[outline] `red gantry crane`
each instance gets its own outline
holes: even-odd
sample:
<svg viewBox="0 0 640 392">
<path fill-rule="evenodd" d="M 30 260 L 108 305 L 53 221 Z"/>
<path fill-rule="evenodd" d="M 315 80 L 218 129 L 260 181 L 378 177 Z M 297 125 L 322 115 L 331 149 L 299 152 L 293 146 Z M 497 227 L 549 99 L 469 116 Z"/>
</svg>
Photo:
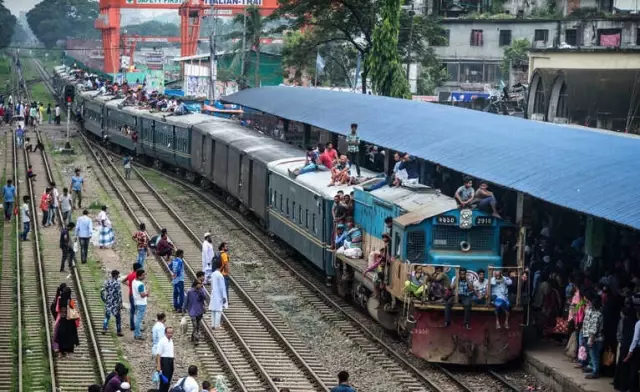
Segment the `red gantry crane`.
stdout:
<svg viewBox="0 0 640 392">
<path fill-rule="evenodd" d="M 181 37 L 175 39 L 181 43 L 181 56 L 190 56 L 196 54 L 202 19 L 210 8 L 220 15 L 232 15 L 240 12 L 248 6 L 255 5 L 261 7 L 261 13 L 267 15 L 273 12 L 277 7 L 277 0 L 140 0 L 99 0 L 99 6 L 100 14 L 95 23 L 96 29 L 102 30 L 102 36 L 105 62 L 103 70 L 107 73 L 117 73 L 120 67 L 120 57 L 124 48 L 120 46 L 121 40 L 120 26 L 121 20 L 121 9 L 147 9 L 156 10 L 177 9 L 181 18 Z M 135 40 L 136 42 L 140 42 L 139 38 Z"/>
</svg>

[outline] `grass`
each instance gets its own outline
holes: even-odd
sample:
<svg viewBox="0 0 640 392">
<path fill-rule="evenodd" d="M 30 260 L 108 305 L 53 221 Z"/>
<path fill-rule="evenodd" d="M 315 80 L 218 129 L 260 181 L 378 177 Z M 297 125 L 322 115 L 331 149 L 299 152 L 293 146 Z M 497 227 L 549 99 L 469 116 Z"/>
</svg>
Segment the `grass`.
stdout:
<svg viewBox="0 0 640 392">
<path fill-rule="evenodd" d="M 171 198 L 177 198 L 182 196 L 183 194 L 179 187 L 176 187 L 169 179 L 162 175 L 152 170 L 147 169 L 143 167 L 136 167 L 140 172 L 160 193 L 165 194 Z"/>
</svg>

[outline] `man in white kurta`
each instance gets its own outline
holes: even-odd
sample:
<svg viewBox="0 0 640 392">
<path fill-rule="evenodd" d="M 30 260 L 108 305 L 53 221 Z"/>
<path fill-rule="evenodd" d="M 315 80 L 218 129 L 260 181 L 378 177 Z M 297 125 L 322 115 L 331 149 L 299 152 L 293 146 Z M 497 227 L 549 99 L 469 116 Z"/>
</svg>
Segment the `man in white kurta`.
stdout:
<svg viewBox="0 0 640 392">
<path fill-rule="evenodd" d="M 205 274 L 205 279 L 204 284 L 208 284 L 210 280 L 213 269 L 211 263 L 214 256 L 214 251 L 212 243 L 211 233 L 207 232 L 204 236 L 204 240 L 202 244 L 202 270 Z"/>
<path fill-rule="evenodd" d="M 213 267 L 217 269 L 211 274 L 211 296 L 209 304 L 209 309 L 212 313 L 212 327 L 215 329 L 220 327 L 221 323 L 222 311 L 228 307 L 227 295 L 224 277 L 220 270 L 222 267 L 221 263 L 218 263 Z"/>
</svg>

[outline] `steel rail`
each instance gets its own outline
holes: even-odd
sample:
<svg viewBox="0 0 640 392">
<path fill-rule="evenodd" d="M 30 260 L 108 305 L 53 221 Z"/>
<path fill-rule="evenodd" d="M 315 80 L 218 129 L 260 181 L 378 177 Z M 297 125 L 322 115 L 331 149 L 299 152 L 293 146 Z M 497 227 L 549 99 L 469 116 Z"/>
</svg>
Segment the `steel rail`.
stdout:
<svg viewBox="0 0 640 392">
<path fill-rule="evenodd" d="M 124 206 L 132 220 L 136 223 L 137 226 L 142 223 L 127 200 L 111 177 L 108 173 L 102 162 L 99 158 L 96 152 L 84 135 L 81 135 L 95 161 L 96 161 L 102 172 L 121 202 Z M 203 319 L 200 323 L 217 353 L 223 361 L 225 366 L 232 376 L 238 387 L 244 392 L 248 391 L 241 378 L 235 370 L 222 348 L 217 342 L 209 325 Z M 185 262 L 185 265 L 189 270 L 190 275 L 195 279 L 195 273 Z M 160 263 L 163 270 L 167 271 L 166 263 Z M 159 224 L 152 218 L 151 218 L 155 225 L 159 227 Z M 145 207 L 145 211 L 152 217 L 150 213 Z M 150 237 L 147 233 L 148 239 L 150 239 Z"/>
<path fill-rule="evenodd" d="M 43 259 L 40 249 L 40 237 L 37 228 L 37 223 L 38 219 L 34 217 L 32 220 L 33 225 L 32 230 L 34 239 L 33 244 L 35 259 L 35 263 L 37 267 L 37 279 L 39 287 L 44 325 L 47 350 L 47 356 L 51 385 L 52 389 L 57 387 L 55 368 L 55 362 L 51 343 L 53 342 L 53 334 L 51 330 L 50 317 L 47 301 L 45 278 L 43 266 Z M 20 375 L 20 382 L 19 387 L 22 391 L 22 376 L 24 357 L 23 359 L 22 334 L 22 306 L 21 260 L 20 256 L 21 250 L 19 225 L 16 224 L 17 242 L 16 252 L 17 262 L 17 287 L 16 289 L 18 297 L 19 342 L 18 363 Z M 16 190 L 17 194 L 19 184 L 17 180 L 18 166 L 18 152 L 15 138 L 12 137 L 13 141 L 14 174 Z M 31 211 L 36 211 L 35 206 L 35 201 L 33 195 L 33 187 L 30 181 L 26 181 L 27 185 L 27 191 L 31 200 Z M 20 101 L 21 81 L 24 80 L 21 67 L 18 67 L 17 75 L 18 74 L 17 87 L 18 95 L 15 102 Z M 28 157 L 26 149 L 22 148 L 25 162 L 25 173 L 28 166 Z M 30 95 L 27 88 L 24 92 L 24 98 L 30 101 Z"/>
<path fill-rule="evenodd" d="M 93 350 L 93 359 L 98 371 L 101 382 L 104 382 L 106 375 L 104 367 L 104 363 L 101 352 L 91 319 L 91 314 L 86 296 L 83 288 L 81 275 L 78 268 L 73 268 L 70 270 L 74 280 L 76 291 L 76 295 L 84 316 L 85 325 L 90 344 Z M 54 177 L 49 163 L 47 154 L 44 150 L 40 150 L 41 155 L 44 167 L 47 175 L 47 179 L 49 183 L 54 182 Z M 42 67 L 35 58 L 33 61 L 42 77 L 47 79 Z M 58 225 L 62 228 L 64 220 L 60 209 L 57 209 L 58 217 Z M 42 140 L 38 126 L 34 127 L 38 140 Z M 33 211 L 37 211 L 35 208 L 35 201 L 32 193 L 32 205 Z M 28 166 L 28 156 L 25 149 L 25 161 Z M 33 192 L 31 183 L 28 184 Z"/>
<path fill-rule="evenodd" d="M 231 283 L 233 283 L 243 299 L 249 306 L 254 311 L 259 315 L 261 319 L 277 337 L 277 338 L 295 358 L 296 360 L 304 369 L 300 369 L 306 373 L 312 383 L 325 391 L 329 389 L 322 380 L 301 356 L 282 334 L 279 330 L 263 312 L 260 308 L 237 282 L 230 276 Z M 271 377 L 260 361 L 251 351 L 250 345 L 243 339 L 240 333 L 233 325 L 233 324 L 223 312 L 223 318 L 241 344 L 245 349 L 269 386 L 275 391 L 280 390 Z M 188 235 L 200 248 L 201 244 L 198 238 L 178 215 L 144 178 L 136 171 L 140 179 L 145 185 Z M 127 183 L 115 167 L 102 147 L 96 146 L 99 151 L 104 155 L 105 159 L 121 179 L 121 182 L 145 212 L 154 225 L 159 230 L 163 228 L 153 215 Z M 184 262 L 190 276 L 195 279 L 195 272 L 188 262 Z M 81 136 L 87 144 L 92 145 L 84 135 Z M 209 293 L 206 298 L 210 298 Z"/>
</svg>

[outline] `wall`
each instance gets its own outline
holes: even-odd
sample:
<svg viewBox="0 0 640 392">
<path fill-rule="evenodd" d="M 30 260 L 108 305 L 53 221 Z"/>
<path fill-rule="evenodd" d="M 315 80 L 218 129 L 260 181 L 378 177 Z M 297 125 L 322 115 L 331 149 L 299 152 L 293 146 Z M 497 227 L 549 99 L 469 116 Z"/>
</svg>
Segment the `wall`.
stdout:
<svg viewBox="0 0 640 392">
<path fill-rule="evenodd" d="M 568 51 L 566 52 L 555 52 L 551 53 L 539 52 L 534 52 L 530 53 L 529 68 L 529 74 L 532 75 L 535 69 L 586 69 L 590 70 L 607 69 L 640 69 L 640 53 L 636 52 L 628 53 L 612 53 L 607 51 L 599 52 L 586 52 Z"/>
</svg>

